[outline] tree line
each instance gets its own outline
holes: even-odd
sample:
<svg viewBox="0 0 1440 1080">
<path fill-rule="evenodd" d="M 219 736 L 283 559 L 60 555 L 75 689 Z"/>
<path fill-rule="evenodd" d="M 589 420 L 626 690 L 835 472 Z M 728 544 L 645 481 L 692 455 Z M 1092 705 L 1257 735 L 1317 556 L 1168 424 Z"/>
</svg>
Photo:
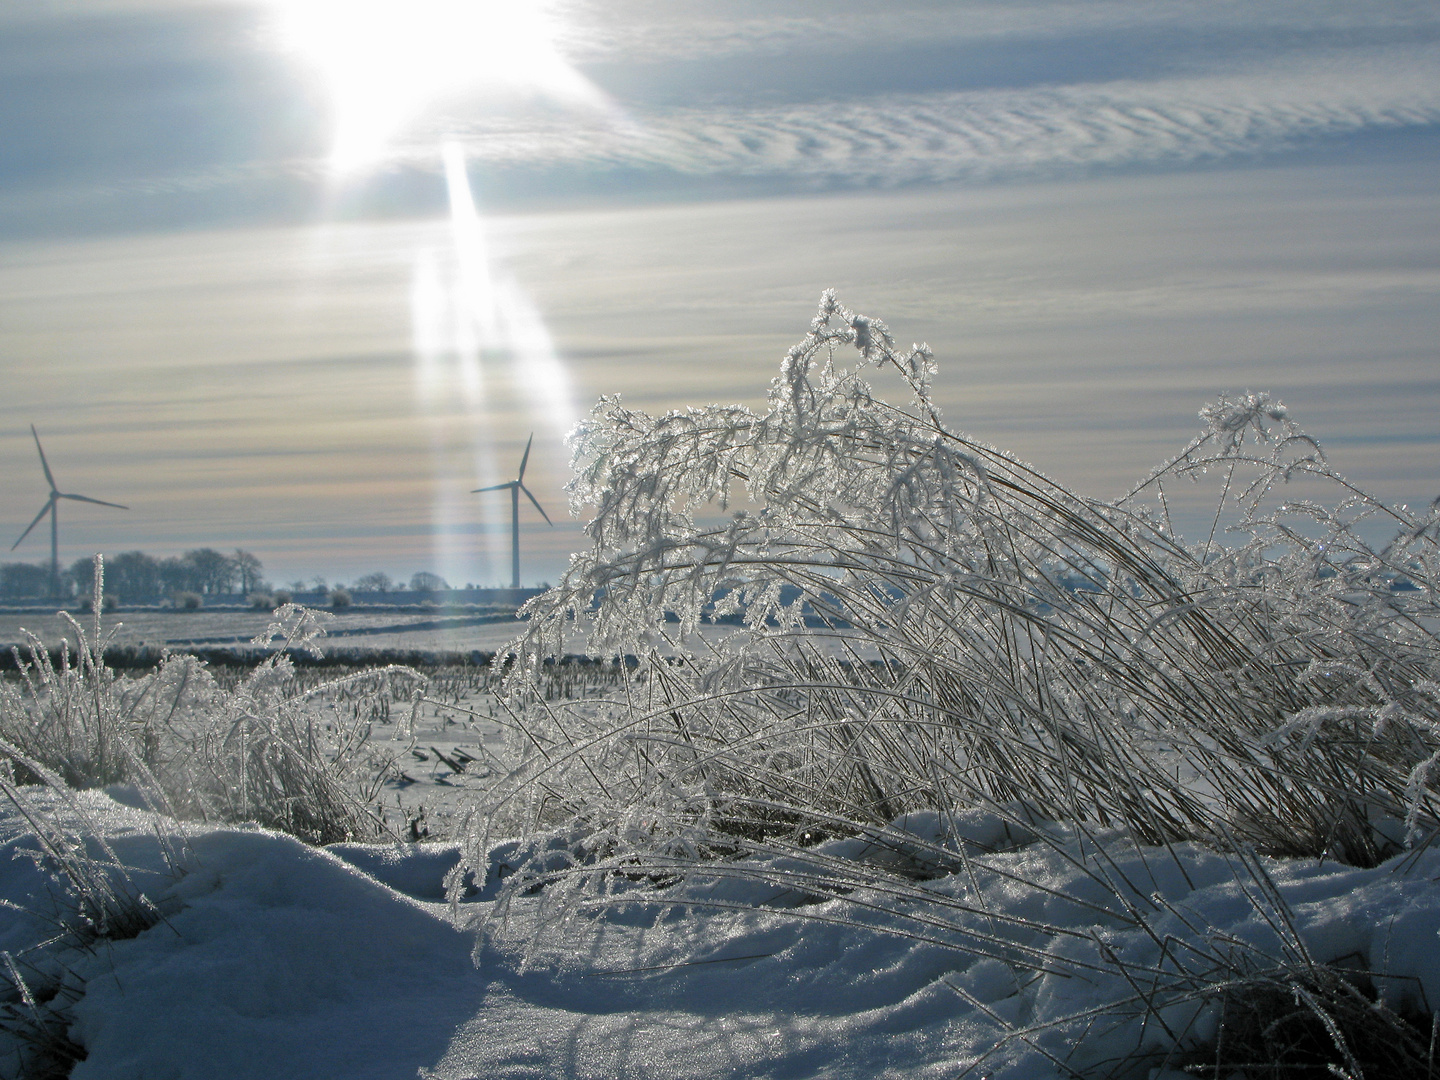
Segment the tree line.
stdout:
<svg viewBox="0 0 1440 1080">
<path fill-rule="evenodd" d="M 157 558 L 139 550 L 105 557 L 105 590 L 131 602 L 159 600 L 185 591 L 205 595 L 249 593 L 265 586 L 262 563 L 255 555 L 240 549 L 229 555 L 211 548 L 200 548 L 175 556 Z M 43 564 L 0 563 L 0 598 L 10 600 L 48 597 L 50 590 L 49 567 Z M 94 562 L 87 556 L 60 570 L 60 587 L 63 595 L 82 596 L 92 593 L 94 585 Z"/>
<path fill-rule="evenodd" d="M 241 548 L 228 555 L 212 548 L 199 548 L 180 555 L 158 558 L 137 550 L 104 558 L 105 592 L 127 603 L 159 602 L 185 592 L 205 596 L 264 593 L 278 591 L 264 576 L 262 560 Z M 0 602 L 49 598 L 51 590 L 49 565 L 16 562 L 0 564 Z M 94 559 L 86 557 L 60 569 L 61 596 L 84 597 L 94 593 Z M 356 591 L 379 592 L 403 591 L 408 583 L 393 580 L 381 571 L 358 577 L 350 587 Z M 451 586 L 437 574 L 421 570 L 410 577 L 409 589 L 420 593 L 448 590 Z M 296 581 L 283 588 L 293 592 L 327 592 L 333 587 L 321 576 L 308 581 Z"/>
</svg>

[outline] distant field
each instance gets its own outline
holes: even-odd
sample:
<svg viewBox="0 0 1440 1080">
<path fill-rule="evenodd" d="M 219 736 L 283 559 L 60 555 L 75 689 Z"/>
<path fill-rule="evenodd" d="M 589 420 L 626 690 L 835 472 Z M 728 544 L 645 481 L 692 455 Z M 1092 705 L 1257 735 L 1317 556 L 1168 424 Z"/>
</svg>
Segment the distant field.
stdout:
<svg viewBox="0 0 1440 1080">
<path fill-rule="evenodd" d="M 324 645 L 346 649 L 464 652 L 496 650 L 519 631 L 521 624 L 512 618 L 494 615 L 350 612 L 338 614 L 328 627 Z M 139 610 L 105 615 L 103 625 L 106 632 L 114 631 L 113 644 L 165 646 L 175 649 L 240 647 L 265 630 L 271 620 L 270 613 L 250 611 L 208 611 L 186 612 Z M 0 646 L 25 643 L 25 629 L 37 634 L 48 646 L 58 646 L 64 638 L 74 639 L 71 625 L 56 614 L 0 612 Z M 89 633 L 91 616 L 76 616 Z"/>
<path fill-rule="evenodd" d="M 366 663 L 365 653 L 374 653 L 374 662 L 445 663 L 455 660 L 455 654 L 495 653 L 517 636 L 525 625 L 507 614 L 398 611 L 371 609 L 336 614 L 319 643 L 324 652 L 343 663 Z M 108 647 L 146 646 L 194 652 L 210 660 L 228 664 L 233 657 L 215 654 L 247 650 L 248 643 L 271 623 L 272 614 L 244 609 L 218 609 L 184 612 L 156 609 L 142 609 L 105 614 L 102 631 L 111 637 Z M 0 610 L 0 669 L 8 664 L 11 645 L 26 645 L 25 629 L 36 633 L 53 651 L 67 638 L 74 647 L 74 629 L 61 617 L 53 613 Z M 875 660 L 878 655 L 870 644 L 857 641 L 844 631 L 821 634 L 812 631 L 807 642 L 823 652 Z M 704 652 L 735 631 L 735 625 L 704 625 L 689 647 Z M 585 636 L 577 633 L 566 639 L 566 655 L 586 655 Z M 658 637 L 652 642 L 662 654 L 674 654 L 673 644 Z M 89 635 L 94 616 L 74 615 Z M 413 654 L 436 654 L 432 657 L 417 657 Z"/>
</svg>

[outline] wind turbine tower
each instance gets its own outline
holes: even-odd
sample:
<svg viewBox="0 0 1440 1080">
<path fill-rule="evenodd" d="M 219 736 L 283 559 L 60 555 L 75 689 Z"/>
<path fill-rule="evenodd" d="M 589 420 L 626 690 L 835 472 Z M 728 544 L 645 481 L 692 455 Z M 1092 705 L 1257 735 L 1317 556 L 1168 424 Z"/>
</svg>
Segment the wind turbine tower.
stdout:
<svg viewBox="0 0 1440 1080">
<path fill-rule="evenodd" d="M 52 598 L 59 598 L 58 531 L 58 500 L 65 499 L 128 510 L 128 507 L 76 494 L 59 492 L 35 428 L 32 423 L 31 428 L 44 473 L 50 488 L 50 495 L 45 505 L 11 548 L 13 552 L 46 515 L 50 514 L 51 536 L 51 561 L 50 584 Z"/>
<path fill-rule="evenodd" d="M 523 478 L 533 440 L 533 431 L 526 445 L 516 480 L 479 489 L 473 489 L 472 493 L 495 491 L 508 489 L 511 495 L 512 513 L 512 589 L 518 590 L 520 586 L 520 548 L 518 518 L 519 506 L 519 494 L 523 491 L 548 524 L 553 527 L 553 523 L 531 492 L 523 484 Z"/>
</svg>

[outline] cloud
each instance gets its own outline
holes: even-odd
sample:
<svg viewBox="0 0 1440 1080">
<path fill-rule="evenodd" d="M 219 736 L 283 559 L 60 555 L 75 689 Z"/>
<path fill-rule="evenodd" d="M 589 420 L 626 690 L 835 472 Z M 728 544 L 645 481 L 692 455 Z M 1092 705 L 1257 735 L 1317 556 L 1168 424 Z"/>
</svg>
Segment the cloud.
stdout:
<svg viewBox="0 0 1440 1080">
<path fill-rule="evenodd" d="M 492 205 L 540 191 L 562 199 L 615 189 L 702 195 L 714 190 L 754 194 L 1011 180 L 1092 172 L 1182 168 L 1191 164 L 1260 157 L 1324 142 L 1344 154 L 1346 136 L 1419 130 L 1440 124 L 1440 45 L 1414 45 L 1310 55 L 1264 66 L 1196 76 L 905 94 L 895 93 L 777 104 L 631 109 L 625 119 L 540 109 L 437 118 L 396 146 L 369 186 L 344 195 L 363 210 L 367 197 L 390 208 L 438 212 L 438 140 L 456 138 L 487 174 L 482 193 Z M 15 188 L 0 197 L 0 233 L 24 234 L 42 228 L 85 229 L 88 221 L 152 222 L 284 220 L 287 208 L 306 215 L 328 197 L 325 162 L 319 156 L 288 156 L 131 177 L 75 178 L 35 191 Z"/>
<path fill-rule="evenodd" d="M 1433 4 L 1408 0 L 1377 0 L 1363 5 L 1332 0 L 1077 0 L 903 0 L 878 6 L 869 0 L 794 0 L 788 3 L 728 3 L 723 7 L 694 0 L 573 0 L 563 8 L 571 28 L 563 43 L 578 60 L 620 54 L 632 61 L 709 58 L 749 53 L 779 54 L 796 48 L 826 51 L 862 47 L 982 41 L 1024 37 L 1056 38 L 1070 35 L 1121 34 L 1165 30 L 1199 33 L 1272 31 L 1351 34 L 1401 30 L 1413 33 L 1440 29 L 1440 16 Z"/>
<path fill-rule="evenodd" d="M 1092 3 L 898 0 L 882 9 L 865 0 L 733 0 L 719 18 L 711 6 L 688 0 L 570 0 L 571 50 L 617 84 L 625 115 L 592 115 L 519 101 L 506 108 L 458 98 L 416 125 L 365 182 L 337 193 L 327 182 L 324 96 L 270 46 L 263 7 L 194 0 L 105 0 L 105 17 L 62 18 L 75 4 L 50 0 L 48 18 L 0 36 L 0 88 L 13 124 L 0 154 L 0 235 L 58 235 L 238 222 L 295 222 L 322 213 L 429 213 L 441 211 L 438 144 L 455 136 L 485 169 L 483 196 L 491 206 L 610 197 L 747 195 L 1064 175 L 1080 171 L 1165 168 L 1271 154 L 1325 140 L 1343 154 L 1346 135 L 1405 131 L 1440 123 L 1440 17 L 1433 5 L 1390 0 L 1362 6 L 1317 0 L 1096 0 Z"/>
<path fill-rule="evenodd" d="M 1320 56 L 1265 70 L 1147 81 L 1127 80 L 1085 85 L 899 95 L 745 108 L 679 108 L 634 114 L 630 128 L 578 122 L 574 116 L 473 121 L 459 132 L 473 157 L 496 164 L 669 170 L 680 175 L 766 177 L 865 185 L 980 179 L 1079 168 L 1181 163 L 1271 152 L 1308 140 L 1379 128 L 1397 128 L 1440 123 L 1440 84 L 1433 79 L 1440 51 L 1432 46 L 1375 48 L 1359 56 Z M 433 153 L 426 142 L 409 153 Z"/>
</svg>

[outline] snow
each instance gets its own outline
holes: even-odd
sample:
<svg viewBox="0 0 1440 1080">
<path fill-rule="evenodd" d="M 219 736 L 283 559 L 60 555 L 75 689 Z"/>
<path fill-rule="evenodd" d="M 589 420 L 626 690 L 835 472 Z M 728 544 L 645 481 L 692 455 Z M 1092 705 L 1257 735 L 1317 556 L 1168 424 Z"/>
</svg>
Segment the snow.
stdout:
<svg viewBox="0 0 1440 1080">
<path fill-rule="evenodd" d="M 474 999 L 476 980 L 465 935 L 428 910 L 322 852 L 310 851 L 292 838 L 261 832 L 225 831 L 193 838 L 194 869 L 166 894 L 180 907 L 165 923 L 93 957 L 85 967 L 86 993 L 76 1007 L 73 1034 L 91 1053 L 72 1073 L 76 1080 L 146 1076 L 188 1077 L 395 1076 L 396 1063 L 433 1061 Z"/>
<path fill-rule="evenodd" d="M 492 613 L 459 615 L 443 611 L 417 613 L 368 610 L 337 612 L 326 633 L 331 645 L 341 650 L 362 646 L 367 650 L 482 652 L 500 649 L 514 637 L 519 626 L 514 618 Z M 105 618 L 116 646 L 147 644 L 182 649 L 211 648 L 244 648 L 274 620 L 272 612 L 223 609 L 189 612 L 160 609 L 133 609 Z M 25 653 L 25 630 L 33 631 L 51 648 L 68 639 L 74 648 L 74 632 L 65 620 L 54 614 L 0 610 L 0 642 L 19 644 Z M 88 627 L 90 616 L 83 616 L 82 623 Z"/>
<path fill-rule="evenodd" d="M 1420 851 L 1366 871 L 1313 860 L 1258 860 L 1287 905 L 1297 940 L 1258 897 L 1258 878 L 1235 860 L 1194 845 L 1138 850 L 1118 836 L 1099 836 L 1111 857 L 1097 860 L 1092 841 L 1055 825 L 1026 836 L 974 811 L 951 833 L 926 814 L 908 821 L 920 842 L 951 844 L 968 869 L 916 883 L 898 900 L 875 891 L 819 901 L 726 871 L 692 875 L 657 905 L 637 891 L 636 902 L 554 919 L 565 900 L 546 891 L 500 906 L 491 880 L 451 907 L 439 898 L 460 851 L 453 845 L 307 847 L 292 838 L 254 828 L 179 827 L 100 792 L 77 793 L 72 804 L 42 789 L 24 789 L 36 808 L 96 845 L 102 839 L 166 916 L 138 936 L 64 954 L 83 987 L 70 1034 L 88 1053 L 72 1072 L 76 1080 L 154 1078 L 423 1077 L 439 1080 L 558 1077 L 951 1077 L 995 1047 L 1006 1023 L 1042 1025 L 1097 1008 L 1105 1014 L 1076 1052 L 1066 1023 L 1008 1046 L 973 1074 L 1008 1080 L 1060 1076 L 1047 1053 L 1082 1067 L 1164 1039 L 1122 1006 L 1133 990 L 1115 968 L 1098 962 L 1104 949 L 1138 969 L 1158 965 L 1162 943 L 1212 944 L 1223 936 L 1273 956 L 1300 942 L 1320 962 L 1342 961 L 1388 973 L 1378 989 L 1393 1004 L 1440 1002 L 1440 851 Z M 37 865 L 25 821 L 10 807 L 0 818 L 0 898 L 18 907 L 0 917 L 0 947 L 16 955 L 52 934 L 66 902 L 57 881 Z M 774 879 L 866 855 L 864 841 L 837 840 L 767 864 Z M 1202 1007 L 1180 1003 L 1166 1015 L 1174 1025 L 1214 1023 Z M 160 837 L 175 841 L 183 875 L 169 873 Z M 1149 930 L 1137 928 L 1121 901 L 1146 911 Z M 495 861 L 520 858 L 519 844 L 495 847 Z M 1024 969 L 1023 956 L 1039 957 L 1046 973 Z"/>
</svg>

